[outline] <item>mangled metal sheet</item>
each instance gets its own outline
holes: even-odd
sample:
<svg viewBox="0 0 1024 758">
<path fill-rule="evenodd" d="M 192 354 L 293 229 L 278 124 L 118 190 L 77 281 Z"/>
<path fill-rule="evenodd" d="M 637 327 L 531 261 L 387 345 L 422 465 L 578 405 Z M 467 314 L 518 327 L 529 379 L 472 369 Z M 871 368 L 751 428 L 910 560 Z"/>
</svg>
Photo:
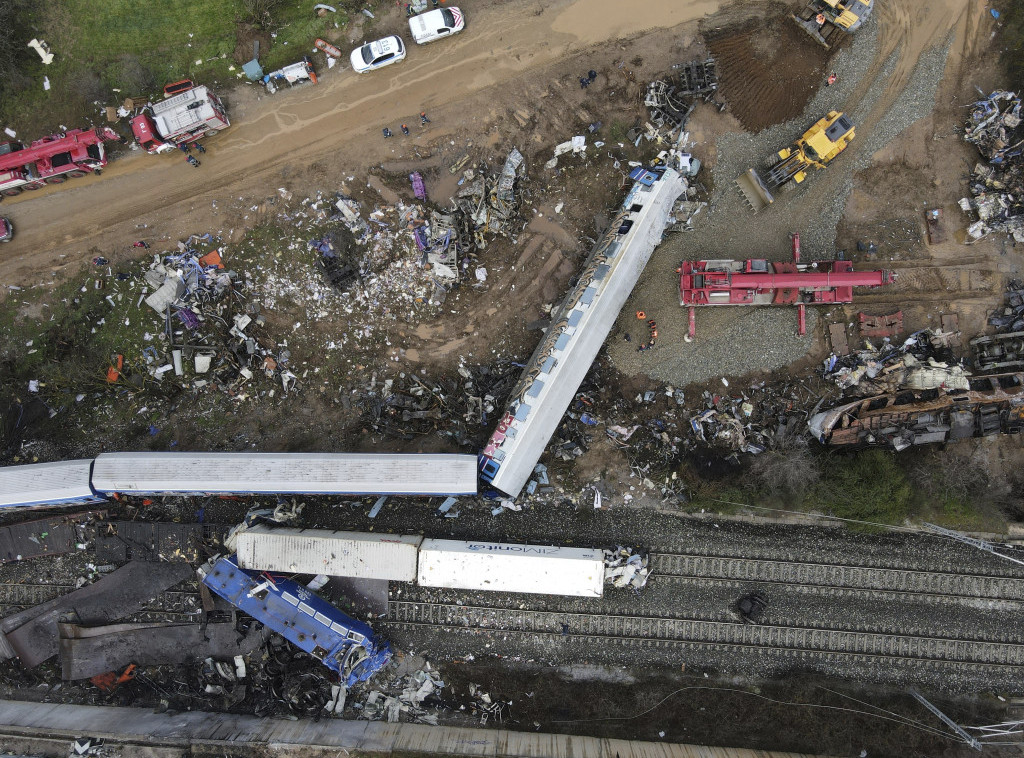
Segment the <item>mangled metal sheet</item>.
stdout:
<svg viewBox="0 0 1024 758">
<path fill-rule="evenodd" d="M 1024 374 L 1003 374 L 969 378 L 967 390 L 946 390 L 940 387 L 932 387 L 922 390 L 907 389 L 898 393 L 861 398 L 812 415 L 808 422 L 809 432 L 823 444 L 839 447 L 881 446 L 901 450 L 911 446 L 1003 433 L 1018 434 L 1024 431 Z"/>
<path fill-rule="evenodd" d="M 152 523 L 124 520 L 101 523 L 94 541 L 94 550 L 97 562 L 119 564 L 131 559 L 197 562 L 200 558 L 201 552 L 206 544 L 220 542 L 227 530 L 225 526 L 209 524 L 185 524 L 169 522 Z"/>
<path fill-rule="evenodd" d="M 964 131 L 964 139 L 975 145 L 986 162 L 976 164 L 969 185 L 971 196 L 960 199 L 960 206 L 966 213 L 975 212 L 979 220 L 969 226 L 967 232 L 970 240 L 978 240 L 994 232 L 1006 233 L 1017 242 L 1024 242 L 1024 124 L 1022 117 L 1021 99 L 1014 91 L 996 91 L 973 104 Z"/>
<path fill-rule="evenodd" d="M 301 585 L 285 577 L 269 577 L 260 573 L 239 568 L 236 556 L 222 557 L 217 556 L 200 569 L 201 580 L 209 589 L 271 629 L 336 672 L 346 686 L 367 680 L 389 663 L 392 654 L 388 643 L 379 638 L 367 624 L 352 618 Z"/>
<path fill-rule="evenodd" d="M 84 547 L 86 525 L 95 518 L 103 518 L 107 511 L 88 511 L 90 512 L 64 515 L 0 527 L 0 563 L 16 561 L 38 557 L 59 555 L 77 551 L 79 544 Z"/>
<path fill-rule="evenodd" d="M 711 102 L 717 92 L 717 67 L 713 57 L 705 60 L 695 60 L 673 66 L 679 73 L 663 80 L 656 80 L 649 83 L 645 93 L 644 104 L 648 109 L 650 120 L 654 127 L 667 129 L 670 133 L 675 130 L 684 128 L 690 115 L 699 101 Z"/>
<path fill-rule="evenodd" d="M 38 606 L 0 620 L 0 658 L 18 657 L 23 666 L 31 668 L 59 653 L 57 623 L 71 611 L 82 624 L 102 624 L 125 617 L 144 607 L 151 598 L 180 582 L 194 576 L 193 570 L 186 563 L 152 563 L 133 561 L 92 584 Z"/>
<path fill-rule="evenodd" d="M 512 203 L 514 200 L 514 186 L 519 176 L 524 160 L 523 155 L 514 147 L 508 155 L 501 174 L 499 177 L 496 188 L 497 199 L 504 203 Z"/>
<path fill-rule="evenodd" d="M 935 356 L 950 357 L 949 344 L 956 334 L 936 329 L 917 331 L 897 346 L 886 340 L 877 347 L 867 341 L 862 349 L 847 355 L 832 355 L 824 362 L 823 375 L 833 381 L 848 395 L 872 396 L 904 389 L 920 390 L 941 389 L 947 391 L 968 390 L 970 374 L 962 365 L 943 360 L 937 360 Z"/>
<path fill-rule="evenodd" d="M 507 408 L 481 456 L 482 477 L 500 490 L 515 497 L 522 490 L 639 277 L 670 221 L 674 203 L 687 188 L 687 181 L 671 167 L 650 170 L 631 189 L 611 225 L 588 258 L 575 286 L 552 313 L 551 325 L 526 367 Z"/>
<path fill-rule="evenodd" d="M 252 653 L 262 645 L 269 633 L 264 627 L 251 629 L 245 636 L 239 633 L 234 622 L 204 624 L 192 623 L 119 624 L 90 627 L 67 623 L 58 623 L 61 672 L 63 680 L 87 679 L 110 671 L 121 671 L 131 662 L 139 666 L 162 665 L 178 665 L 211 657 L 221 660 Z"/>
<path fill-rule="evenodd" d="M 604 574 L 606 583 L 616 588 L 629 588 L 638 591 L 645 587 L 652 571 L 649 565 L 649 555 L 629 547 L 619 546 L 613 550 L 604 550 L 605 570 Z"/>
<path fill-rule="evenodd" d="M 248 569 L 362 578 L 414 582 L 416 577 L 418 548 L 423 538 L 417 535 L 395 535 L 309 529 L 273 528 L 261 525 L 236 533 L 236 545 L 239 567 Z"/>
<path fill-rule="evenodd" d="M 982 371 L 1002 371 L 1012 368 L 1019 368 L 1024 366 L 1024 332 L 1011 332 L 976 338 L 970 341 L 970 345 L 974 354 L 976 363 Z"/>
<path fill-rule="evenodd" d="M 145 299 L 145 303 L 158 313 L 163 316 L 168 308 L 179 300 L 186 292 L 186 285 L 181 279 L 168 277 L 164 282 L 157 290 Z"/>
</svg>

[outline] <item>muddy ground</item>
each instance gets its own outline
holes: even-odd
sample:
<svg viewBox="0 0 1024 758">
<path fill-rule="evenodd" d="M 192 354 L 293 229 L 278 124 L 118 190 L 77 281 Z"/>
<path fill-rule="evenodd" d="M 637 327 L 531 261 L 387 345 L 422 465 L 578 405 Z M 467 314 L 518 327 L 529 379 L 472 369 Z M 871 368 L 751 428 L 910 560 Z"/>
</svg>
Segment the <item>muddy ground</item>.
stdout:
<svg viewBox="0 0 1024 758">
<path fill-rule="evenodd" d="M 146 398 L 112 396 L 98 380 L 110 357 L 79 350 L 65 357 L 93 373 L 86 390 L 96 415 L 74 409 L 48 420 L 44 410 L 27 434 L 20 461 L 90 455 L 102 449 L 453 450 L 459 446 L 432 433 L 397 439 L 374 432 L 351 392 L 413 370 L 430 380 L 451 379 L 459 364 L 490 365 L 527 358 L 540 333 L 530 327 L 567 288 L 607 212 L 621 199 L 622 175 L 611 162 L 650 158 L 655 148 L 622 146 L 627 129 L 647 117 L 641 103 L 643 86 L 678 62 L 713 53 L 720 61 L 725 112 L 701 105 L 689 125 L 710 207 L 692 233 L 671 235 L 656 254 L 621 318 L 598 375 L 607 400 L 624 400 L 668 383 L 695 398 L 725 375 L 748 384 L 808 368 L 827 353 L 825 323 L 852 320 L 860 307 L 876 314 L 903 308 L 907 332 L 933 324 L 941 313 L 958 313 L 965 339 L 984 329 L 985 314 L 1000 301 L 1003 279 L 1020 272 L 1020 254 L 996 239 L 963 247 L 964 218 L 957 207 L 974 154 L 958 135 L 964 104 L 1001 81 L 990 42 L 994 23 L 983 7 L 960 0 L 886 2 L 860 36 L 829 55 L 784 22 L 792 3 L 648 3 L 637 9 L 604 0 L 488 3 L 463 0 L 471 27 L 444 45 L 413 49 L 402 65 L 360 78 L 336 66 L 318 85 L 268 96 L 252 85 L 225 94 L 234 127 L 210 141 L 199 172 L 173 156 L 120 155 L 102 176 L 3 202 L 20 235 L 0 251 L 0 279 L 19 328 L 46 319 L 48 309 L 84 281 L 92 285 L 91 259 L 102 254 L 117 271 L 139 266 L 132 241 L 145 237 L 158 251 L 193 233 L 214 232 L 248 265 L 255 266 L 304 199 L 343 188 L 369 207 L 412 200 L 405 175 L 420 170 L 431 198 L 446 199 L 457 187 L 448 167 L 464 155 L 497 166 L 514 145 L 528 157 L 522 225 L 512 239 L 495 239 L 480 257 L 490 273 L 486 287 L 463 289 L 440 309 L 411 308 L 401 320 L 380 319 L 374 339 L 342 355 L 324 352 L 323 345 L 347 332 L 349 316 L 338 310 L 311 322 L 286 303 L 270 319 L 276 338 L 289 337 L 298 360 L 328 378 L 305 377 L 300 394 L 256 397 L 246 405 L 216 395 L 183 393 L 140 415 Z M 896 289 L 860 296 L 854 306 L 820 313 L 806 339 L 797 340 L 792 311 L 700 313 L 698 341 L 684 345 L 685 315 L 678 307 L 674 268 L 683 257 L 785 258 L 793 231 L 800 231 L 811 259 L 845 249 L 859 265 L 892 268 L 900 274 Z M 740 162 L 779 149 L 831 106 L 857 113 L 858 138 L 849 152 L 804 188 L 753 219 L 731 183 Z M 650 505 L 622 453 L 599 439 L 591 451 L 560 471 L 574 503 L 585 483 L 597 482 L 618 506 L 632 489 L 631 503 Z M 604 148 L 561 162 L 557 173 L 542 169 L 554 146 L 599 120 Z M 625 339 L 637 308 L 656 315 L 662 335 L 658 349 L 639 356 Z M 970 455 L 1004 473 L 1019 473 L 1019 440 L 1003 440 L 995 447 L 972 443 Z M 770 729 L 756 739 L 736 739 L 732 723 L 720 730 L 671 731 L 667 739 L 769 746 Z M 941 246 L 926 245 L 922 212 L 927 207 L 943 207 L 951 234 Z M 658 719 L 614 733 L 655 739 Z M 383 141 L 379 129 L 409 122 L 413 134 Z M 383 34 L 405 27 L 397 9 L 374 27 Z M 875 260 L 853 254 L 862 239 L 879 244 Z M 24 342 L 9 348 L 5 379 L 14 373 Z M 724 344 L 737 368 L 725 371 L 713 348 Z M 832 749 L 854 755 L 861 750 L 841 734 Z M 841 69 L 838 85 L 825 91 L 823 80 L 834 64 Z M 577 78 L 592 68 L 599 73 L 594 85 L 581 90 Z M 910 754 L 944 755 L 936 744 L 923 744 Z M 897 754 L 899 749 L 885 740 L 868 754 Z M 484 440 L 488 427 L 473 430 L 466 451 Z M 680 683 L 670 678 L 650 690 L 666 693 Z M 433 122 L 422 130 L 415 115 L 425 108 Z M 779 747 L 814 749 L 793 736 Z M 629 705 L 651 702 L 654 694 L 636 695 Z M 295 337 L 286 334 L 299 319 L 306 325 Z M 4 399 L 26 398 L 19 384 Z"/>
</svg>

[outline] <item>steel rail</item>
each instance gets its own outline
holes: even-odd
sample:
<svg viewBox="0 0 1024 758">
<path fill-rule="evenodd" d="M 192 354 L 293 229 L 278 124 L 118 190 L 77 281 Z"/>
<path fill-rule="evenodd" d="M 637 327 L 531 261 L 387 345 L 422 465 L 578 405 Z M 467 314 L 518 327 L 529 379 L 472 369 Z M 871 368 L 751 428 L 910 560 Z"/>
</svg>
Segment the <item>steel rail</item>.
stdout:
<svg viewBox="0 0 1024 758">
<path fill-rule="evenodd" d="M 21 609 L 41 604 L 70 593 L 77 589 L 72 585 L 52 585 L 0 583 L 0 619 Z M 167 591 L 157 595 L 133 616 L 143 615 L 155 618 L 154 614 L 172 618 L 197 616 L 202 610 L 198 592 L 176 591 Z"/>
<path fill-rule="evenodd" d="M 895 568 L 871 567 L 733 557 L 659 553 L 652 553 L 649 560 L 653 578 L 675 580 L 698 579 L 715 579 L 782 584 L 792 586 L 881 591 L 975 599 L 1024 600 L 1024 578 L 911 570 Z"/>
<path fill-rule="evenodd" d="M 891 634 L 687 619 L 541 611 L 391 600 L 386 623 L 391 627 L 442 627 L 478 632 L 493 632 L 580 638 L 654 646 L 677 643 L 736 647 L 740 649 L 759 648 L 818 656 L 851 654 L 886 659 L 904 659 L 927 663 L 945 663 L 1024 667 L 1024 644 L 898 634 Z"/>
</svg>

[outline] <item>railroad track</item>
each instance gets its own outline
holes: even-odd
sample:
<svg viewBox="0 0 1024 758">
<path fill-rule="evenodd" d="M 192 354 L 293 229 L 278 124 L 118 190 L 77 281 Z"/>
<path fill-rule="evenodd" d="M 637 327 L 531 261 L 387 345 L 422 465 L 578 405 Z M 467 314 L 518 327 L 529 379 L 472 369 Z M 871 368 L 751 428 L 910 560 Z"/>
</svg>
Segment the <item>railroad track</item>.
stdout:
<svg viewBox="0 0 1024 758">
<path fill-rule="evenodd" d="M 393 628 L 411 630 L 440 627 L 477 633 L 488 632 L 645 647 L 686 647 L 704 650 L 771 651 L 786 657 L 879 660 L 898 662 L 902 665 L 949 665 L 1024 669 L 1024 644 L 1017 644 L 947 638 L 767 625 L 750 625 L 732 622 L 510 609 L 423 602 L 391 601 L 386 625 Z"/>
<path fill-rule="evenodd" d="M 74 591 L 74 585 L 49 585 L 0 583 L 0 618 L 26 608 L 41 604 Z M 202 611 L 198 592 L 176 591 L 168 591 L 159 594 L 142 609 L 131 616 L 153 621 L 164 620 L 170 621 L 196 617 Z"/>
<path fill-rule="evenodd" d="M 687 582 L 702 579 L 781 584 L 793 587 L 805 587 L 912 594 L 959 601 L 982 599 L 1024 601 L 1024 578 L 922 571 L 879 567 L 863 567 L 818 563 L 661 553 L 651 553 L 650 560 L 653 581 Z"/>
</svg>

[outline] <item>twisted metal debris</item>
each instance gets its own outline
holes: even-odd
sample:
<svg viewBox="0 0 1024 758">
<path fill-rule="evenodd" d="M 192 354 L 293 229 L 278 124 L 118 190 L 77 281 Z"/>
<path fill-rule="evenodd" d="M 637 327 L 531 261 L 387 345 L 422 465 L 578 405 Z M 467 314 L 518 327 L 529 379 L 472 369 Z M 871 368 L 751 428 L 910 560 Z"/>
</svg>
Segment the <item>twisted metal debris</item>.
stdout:
<svg viewBox="0 0 1024 758">
<path fill-rule="evenodd" d="M 968 227 L 969 240 L 976 241 L 994 232 L 1005 232 L 1016 242 L 1024 242 L 1024 140 L 1020 98 L 1016 93 L 1008 91 L 996 91 L 973 105 L 964 133 L 965 140 L 977 146 L 985 162 L 978 162 L 972 171 L 970 185 L 971 197 L 962 198 L 958 204 L 967 213 L 975 213 L 978 219 Z"/>
</svg>

